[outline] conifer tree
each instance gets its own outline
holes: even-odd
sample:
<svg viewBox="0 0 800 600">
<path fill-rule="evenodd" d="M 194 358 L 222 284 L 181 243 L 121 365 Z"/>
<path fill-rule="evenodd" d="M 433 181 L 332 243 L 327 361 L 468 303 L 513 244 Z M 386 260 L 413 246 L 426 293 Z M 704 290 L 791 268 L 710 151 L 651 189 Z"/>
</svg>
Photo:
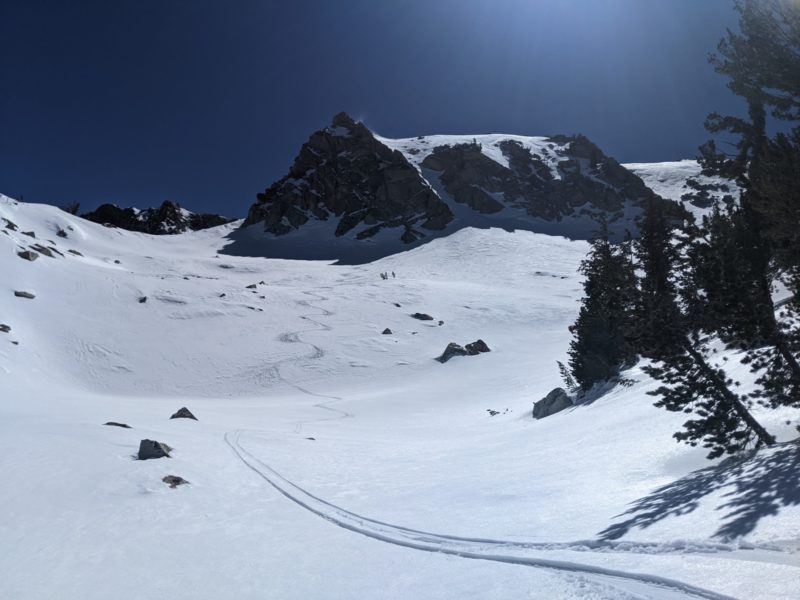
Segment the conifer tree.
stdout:
<svg viewBox="0 0 800 600">
<path fill-rule="evenodd" d="M 627 248 L 628 244 L 613 245 L 605 235 L 593 241 L 588 257 L 582 262 L 580 270 L 584 277 L 584 296 L 578 318 L 570 328 L 573 336 L 569 351 L 571 372 L 580 389 L 585 392 L 598 383 L 610 380 L 617 376 L 622 368 L 636 356 L 626 338 L 631 327 L 635 294 L 635 275 Z"/>
</svg>

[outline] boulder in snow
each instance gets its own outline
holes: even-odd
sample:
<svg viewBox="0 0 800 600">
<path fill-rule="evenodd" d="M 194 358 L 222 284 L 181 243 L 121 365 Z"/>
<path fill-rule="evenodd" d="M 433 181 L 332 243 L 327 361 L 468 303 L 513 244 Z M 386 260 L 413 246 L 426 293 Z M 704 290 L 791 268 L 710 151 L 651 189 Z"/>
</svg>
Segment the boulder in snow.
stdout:
<svg viewBox="0 0 800 600">
<path fill-rule="evenodd" d="M 475 355 L 491 351 L 487 344 L 483 340 L 479 339 L 476 341 L 466 345 L 465 349 L 468 355 Z"/>
<path fill-rule="evenodd" d="M 164 443 L 148 439 L 140 440 L 140 444 L 137 456 L 139 460 L 155 459 L 165 457 L 170 457 L 171 447 Z"/>
<path fill-rule="evenodd" d="M 14 294 L 16 297 L 30 299 L 34 299 L 36 296 L 32 293 L 24 291 L 15 291 Z"/>
<path fill-rule="evenodd" d="M 432 321 L 433 317 L 427 314 L 418 312 L 413 314 L 412 313 L 411 317 L 419 320 L 426 321 Z"/>
<path fill-rule="evenodd" d="M 538 402 L 534 403 L 532 415 L 534 419 L 540 419 L 551 415 L 573 406 L 573 404 L 565 390 L 561 388 L 555 388 L 544 398 Z"/>
<path fill-rule="evenodd" d="M 389 328 L 385 328 L 382 332 L 383 335 L 392 335 L 392 330 Z"/>
<path fill-rule="evenodd" d="M 466 356 L 468 353 L 466 349 L 460 345 L 453 342 L 450 342 L 443 353 L 436 360 L 442 363 L 446 362 L 451 358 L 455 356 Z"/>
<path fill-rule="evenodd" d="M 0 332 L 4 333 L 8 333 L 11 331 L 11 327 L 9 325 L 0 323 Z"/>
<path fill-rule="evenodd" d="M 111 426 L 123 428 L 131 428 L 130 426 L 124 423 L 110 421 L 103 424 L 106 426 Z"/>
<path fill-rule="evenodd" d="M 30 250 L 24 250 L 26 251 L 21 251 L 17 253 L 19 257 L 29 261 L 34 261 L 39 257 L 38 253 Z"/>
<path fill-rule="evenodd" d="M 190 412 L 188 408 L 182 407 L 171 416 L 170 419 L 185 418 L 196 420 L 198 419 Z"/>
<path fill-rule="evenodd" d="M 168 484 L 170 488 L 175 489 L 178 485 L 189 484 L 189 482 L 181 477 L 173 475 L 168 475 L 162 478 L 162 480 L 164 483 Z"/>
</svg>

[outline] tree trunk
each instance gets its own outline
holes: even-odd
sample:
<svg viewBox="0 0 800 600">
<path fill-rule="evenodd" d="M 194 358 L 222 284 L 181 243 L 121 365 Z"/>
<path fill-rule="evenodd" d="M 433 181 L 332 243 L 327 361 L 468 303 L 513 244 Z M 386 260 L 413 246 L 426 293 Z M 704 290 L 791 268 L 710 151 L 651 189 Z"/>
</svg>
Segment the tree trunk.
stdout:
<svg viewBox="0 0 800 600">
<path fill-rule="evenodd" d="M 691 342 L 687 339 L 684 343 L 684 347 L 687 352 L 697 364 L 705 376 L 709 379 L 720 394 L 730 405 L 736 413 L 754 432 L 759 441 L 759 445 L 763 444 L 767 446 L 772 446 L 775 442 L 775 438 L 767 432 L 763 426 L 756 420 L 740 398 L 729 389 L 725 381 L 720 378 L 715 369 L 710 366 L 700 352 L 692 346 Z"/>
</svg>

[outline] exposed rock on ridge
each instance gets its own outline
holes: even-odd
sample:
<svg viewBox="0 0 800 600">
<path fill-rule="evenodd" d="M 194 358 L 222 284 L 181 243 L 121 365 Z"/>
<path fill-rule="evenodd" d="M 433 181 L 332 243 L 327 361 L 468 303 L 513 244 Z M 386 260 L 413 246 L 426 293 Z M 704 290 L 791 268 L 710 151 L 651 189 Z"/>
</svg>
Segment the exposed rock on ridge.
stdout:
<svg viewBox="0 0 800 600">
<path fill-rule="evenodd" d="M 188 231 L 194 231 L 222 225 L 232 221 L 219 215 L 193 213 L 182 208 L 176 203 L 165 201 L 160 207 L 141 210 L 130 208 L 121 208 L 111 204 L 103 204 L 94 211 L 80 215 L 85 219 L 105 225 L 138 232 L 157 235 L 182 233 Z"/>
<path fill-rule="evenodd" d="M 335 222 L 334 236 L 339 237 L 352 232 L 358 240 L 370 238 L 385 228 L 398 228 L 399 237 L 406 244 L 426 236 L 423 230 L 443 230 L 453 218 L 452 212 L 402 154 L 378 141 L 367 128 L 344 113 L 335 116 L 330 127 L 315 132 L 303 146 L 288 175 L 257 195 L 258 202 L 251 207 L 244 226 L 262 223 L 266 231 L 277 236 L 283 235 L 299 228 L 311 220 Z"/>
</svg>

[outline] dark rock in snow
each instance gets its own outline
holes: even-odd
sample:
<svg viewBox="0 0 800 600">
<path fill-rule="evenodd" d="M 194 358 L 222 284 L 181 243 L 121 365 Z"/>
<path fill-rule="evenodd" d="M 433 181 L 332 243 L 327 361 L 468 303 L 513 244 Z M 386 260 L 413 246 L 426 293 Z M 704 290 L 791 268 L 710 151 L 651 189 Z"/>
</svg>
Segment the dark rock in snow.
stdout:
<svg viewBox="0 0 800 600">
<path fill-rule="evenodd" d="M 251 284 L 247 286 L 246 285 L 246 289 L 256 289 L 257 287 L 257 285 L 255 284 Z"/>
<path fill-rule="evenodd" d="M 139 460 L 155 459 L 165 457 L 170 457 L 171 447 L 164 443 L 147 439 L 141 440 L 137 456 Z"/>
<path fill-rule="evenodd" d="M 188 408 L 182 407 L 170 417 L 170 419 L 185 418 L 196 420 L 198 419 L 190 412 Z"/>
<path fill-rule="evenodd" d="M 415 313 L 411 315 L 411 317 L 419 320 L 428 321 L 432 321 L 433 317 L 427 314 L 421 313 Z"/>
<path fill-rule="evenodd" d="M 483 340 L 479 339 L 474 342 L 466 345 L 465 349 L 468 355 L 476 355 L 480 353 L 490 352 L 490 349 Z"/>
<path fill-rule="evenodd" d="M 14 294 L 16 297 L 30 299 L 34 299 L 35 295 L 29 292 L 23 291 L 15 291 Z"/>
<path fill-rule="evenodd" d="M 464 356 L 468 355 L 467 351 L 465 348 L 458 344 L 450 342 L 443 353 L 436 360 L 442 363 L 447 362 L 451 358 L 455 356 Z"/>
<path fill-rule="evenodd" d="M 79 256 L 84 256 L 78 251 L 73 249 L 69 249 L 68 252 L 74 255 Z"/>
<path fill-rule="evenodd" d="M 124 423 L 110 421 L 103 424 L 106 426 L 112 426 L 122 428 L 126 428 L 130 429 L 131 427 L 128 425 Z"/>
<path fill-rule="evenodd" d="M 146 297 L 148 296 L 142 296 L 138 298 L 138 302 L 141 303 L 146 303 L 148 298 Z"/>
<path fill-rule="evenodd" d="M 172 475 L 168 475 L 162 478 L 162 480 L 164 483 L 168 484 L 170 488 L 174 489 L 180 485 L 189 484 L 189 482 L 181 477 Z"/>
<path fill-rule="evenodd" d="M 0 323 L 0 332 L 4 333 L 8 333 L 11 331 L 11 327 L 9 325 Z"/>
<path fill-rule="evenodd" d="M 121 208 L 111 204 L 103 204 L 94 211 L 80 216 L 85 219 L 104 225 L 139 232 L 157 235 L 182 233 L 186 231 L 204 229 L 228 223 L 230 219 L 217 215 L 192 213 L 183 209 L 176 203 L 166 201 L 158 208 L 151 208 L 140 210 L 129 208 Z"/>
<path fill-rule="evenodd" d="M 25 235 L 34 239 L 36 238 L 35 233 L 34 231 L 27 231 L 29 232 L 21 231 L 23 232 L 19 232 L 23 235 Z"/>
<path fill-rule="evenodd" d="M 63 238 L 67 238 L 68 236 L 67 232 L 63 229 L 59 227 L 56 234 L 59 237 Z"/>
<path fill-rule="evenodd" d="M 29 261 L 34 261 L 39 257 L 38 253 L 30 250 L 24 250 L 26 251 L 21 251 L 17 253 L 19 257 Z"/>
<path fill-rule="evenodd" d="M 534 419 L 540 419 L 551 415 L 573 406 L 573 404 L 565 390 L 561 388 L 555 388 L 544 398 L 538 402 L 534 403 L 532 415 Z"/>
<path fill-rule="evenodd" d="M 52 251 L 48 248 L 39 244 L 34 244 L 36 245 L 31 246 L 32 249 L 39 252 L 41 254 L 51 258 L 54 258 Z"/>
<path fill-rule="evenodd" d="M 382 332 L 383 335 L 392 335 L 392 330 L 389 328 L 385 328 Z"/>
<path fill-rule="evenodd" d="M 12 231 L 16 231 L 17 229 L 17 225 L 13 222 L 6 218 L 2 218 L 2 219 L 5 223 L 4 227 Z"/>
</svg>

